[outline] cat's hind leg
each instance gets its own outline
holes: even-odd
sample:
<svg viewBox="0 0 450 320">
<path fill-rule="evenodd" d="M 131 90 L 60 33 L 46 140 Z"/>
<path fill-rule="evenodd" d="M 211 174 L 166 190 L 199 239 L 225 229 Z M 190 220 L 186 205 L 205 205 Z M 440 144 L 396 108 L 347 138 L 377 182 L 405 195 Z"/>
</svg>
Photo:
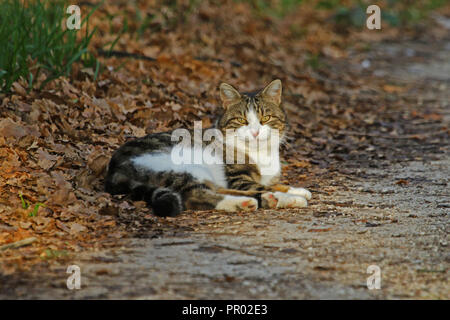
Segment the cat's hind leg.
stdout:
<svg viewBox="0 0 450 320">
<path fill-rule="evenodd" d="M 210 189 L 193 189 L 189 194 L 185 196 L 185 200 L 184 202 L 186 209 L 197 210 L 210 210 L 214 209 L 219 210 L 234 212 L 235 211 L 255 211 L 258 207 L 258 202 L 255 198 L 246 196 L 225 195 L 216 193 L 216 192 Z"/>
<path fill-rule="evenodd" d="M 293 194 L 276 191 L 277 192 L 267 192 L 261 195 L 262 203 L 263 208 L 296 208 L 307 207 L 307 201 L 305 197 Z"/>
<path fill-rule="evenodd" d="M 223 199 L 217 203 L 216 208 L 217 210 L 232 211 L 255 211 L 258 207 L 258 201 L 254 198 L 250 197 L 240 196 L 225 195 Z"/>
</svg>

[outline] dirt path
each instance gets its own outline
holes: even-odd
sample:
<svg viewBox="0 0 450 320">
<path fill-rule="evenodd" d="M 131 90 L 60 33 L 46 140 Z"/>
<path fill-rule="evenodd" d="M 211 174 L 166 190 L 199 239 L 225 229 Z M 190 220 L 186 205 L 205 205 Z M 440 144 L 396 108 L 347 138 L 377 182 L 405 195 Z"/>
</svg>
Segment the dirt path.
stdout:
<svg viewBox="0 0 450 320">
<path fill-rule="evenodd" d="M 17 275 L 2 279 L 0 298 L 128 298 L 151 299 L 294 299 L 327 298 L 348 299 L 405 298 L 450 299 L 448 268 L 450 260 L 448 245 L 450 194 L 448 187 L 450 172 L 449 147 L 442 142 L 442 133 L 447 135 L 450 119 L 450 42 L 439 44 L 440 51 L 432 52 L 426 43 L 380 44 L 359 60 L 368 60 L 373 66 L 373 73 L 381 81 L 399 86 L 409 84 L 414 88 L 416 97 L 420 97 L 418 104 L 405 105 L 398 113 L 415 111 L 418 105 L 429 114 L 441 114 L 440 118 L 404 123 L 400 135 L 371 133 L 369 125 L 365 133 L 356 130 L 347 134 L 372 136 L 374 143 L 368 145 L 366 149 L 357 151 L 357 157 L 327 179 L 307 186 L 314 192 L 309 208 L 283 211 L 261 210 L 254 214 L 201 213 L 187 214 L 175 219 L 160 220 L 157 227 L 135 239 L 127 240 L 122 248 L 108 251 L 85 253 L 41 271 L 39 275 Z M 66 287 L 66 269 L 71 263 L 81 267 L 82 289 L 70 291 Z M 381 268 L 381 290 L 368 290 L 366 283 L 368 277 L 367 268 L 371 264 Z M 352 64 L 346 67 L 361 74 L 365 72 L 360 65 Z M 422 62 L 398 58 L 411 56 L 426 57 Z"/>
</svg>

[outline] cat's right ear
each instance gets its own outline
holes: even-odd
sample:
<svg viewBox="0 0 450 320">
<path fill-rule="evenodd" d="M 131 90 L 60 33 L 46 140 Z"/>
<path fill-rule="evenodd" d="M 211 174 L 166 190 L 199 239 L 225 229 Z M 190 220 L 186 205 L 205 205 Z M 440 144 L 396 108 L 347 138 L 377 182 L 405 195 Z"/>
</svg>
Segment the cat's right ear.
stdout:
<svg viewBox="0 0 450 320">
<path fill-rule="evenodd" d="M 220 88 L 220 95 L 223 105 L 223 106 L 226 110 L 231 104 L 238 102 L 241 97 L 241 96 L 237 90 L 230 85 L 226 83 L 221 83 Z"/>
<path fill-rule="evenodd" d="M 271 100 L 277 104 L 278 105 L 280 105 L 281 101 L 282 87 L 281 80 L 277 79 L 273 80 L 270 84 L 265 87 L 262 93 L 265 97 Z"/>
</svg>

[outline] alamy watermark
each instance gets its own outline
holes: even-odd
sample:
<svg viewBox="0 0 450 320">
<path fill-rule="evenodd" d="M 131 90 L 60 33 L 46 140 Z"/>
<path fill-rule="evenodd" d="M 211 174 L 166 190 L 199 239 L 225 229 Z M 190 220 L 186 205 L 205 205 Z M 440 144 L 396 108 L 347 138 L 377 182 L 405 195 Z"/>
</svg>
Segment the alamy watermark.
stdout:
<svg viewBox="0 0 450 320">
<path fill-rule="evenodd" d="M 367 288 L 370 290 L 378 289 L 377 290 L 381 289 L 381 268 L 377 265 L 369 265 L 367 269 L 367 273 L 372 275 L 367 278 Z"/>
<path fill-rule="evenodd" d="M 75 30 L 79 30 L 81 27 L 81 10 L 79 6 L 75 5 L 69 5 L 65 13 L 70 14 L 66 22 L 66 25 L 67 29 L 72 30 L 77 29 Z"/>
<path fill-rule="evenodd" d="M 71 290 L 77 289 L 81 289 L 81 271 L 79 266 L 77 265 L 70 265 L 67 269 L 66 273 L 71 274 L 67 279 L 66 284 L 68 289 Z"/>
<path fill-rule="evenodd" d="M 379 6 L 377 5 L 371 5 L 367 7 L 366 12 L 368 14 L 372 14 L 367 18 L 366 22 L 366 25 L 369 30 L 380 29 L 381 29 L 381 10 Z"/>
</svg>

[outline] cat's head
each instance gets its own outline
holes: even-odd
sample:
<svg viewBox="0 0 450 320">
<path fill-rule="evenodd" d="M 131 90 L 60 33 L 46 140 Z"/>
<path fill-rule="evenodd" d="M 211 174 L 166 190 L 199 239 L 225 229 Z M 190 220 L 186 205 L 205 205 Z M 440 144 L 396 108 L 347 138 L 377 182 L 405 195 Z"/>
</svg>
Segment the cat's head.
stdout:
<svg viewBox="0 0 450 320">
<path fill-rule="evenodd" d="M 281 103 L 282 86 L 281 81 L 278 79 L 273 81 L 262 90 L 254 93 L 240 93 L 229 84 L 223 83 L 220 86 L 220 96 L 223 104 L 224 112 L 218 123 L 218 128 L 225 133 L 232 129 L 234 133 L 240 140 L 254 141 L 256 140 L 261 141 L 269 139 L 273 134 L 277 133 L 280 138 L 283 138 L 286 127 L 286 116 L 282 108 Z"/>
</svg>

